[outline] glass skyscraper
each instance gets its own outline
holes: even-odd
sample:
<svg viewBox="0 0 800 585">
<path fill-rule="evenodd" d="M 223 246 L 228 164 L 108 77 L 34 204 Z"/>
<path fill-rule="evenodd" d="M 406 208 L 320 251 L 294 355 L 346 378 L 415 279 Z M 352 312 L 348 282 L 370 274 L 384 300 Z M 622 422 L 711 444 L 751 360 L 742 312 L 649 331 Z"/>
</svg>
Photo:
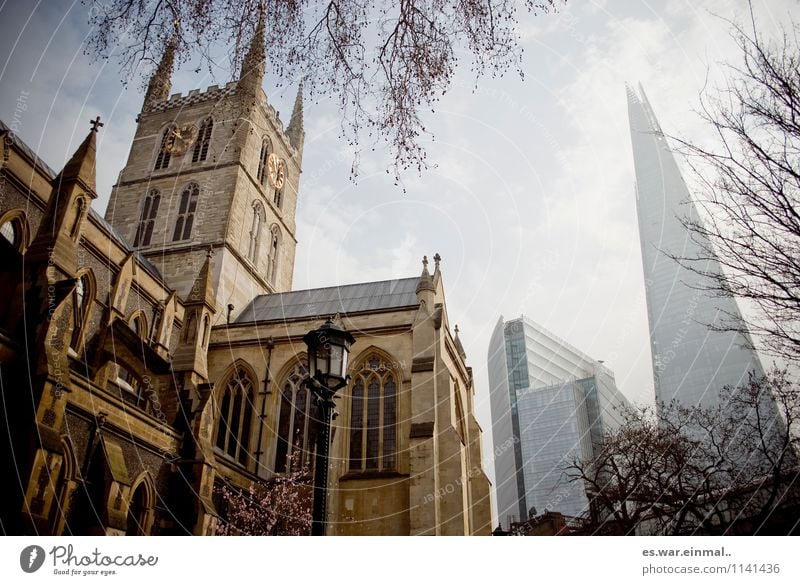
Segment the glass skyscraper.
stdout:
<svg viewBox="0 0 800 585">
<path fill-rule="evenodd" d="M 587 460 L 591 458 L 605 431 L 616 427 L 621 422 L 617 409 L 629 403 L 616 388 L 613 374 L 609 369 L 523 316 L 506 322 L 500 317 L 490 341 L 488 359 L 498 518 L 501 524 L 507 526 L 509 520 L 526 520 L 532 507 L 538 512 L 557 511 L 569 516 L 579 516 L 587 507 L 588 503 L 582 483 L 569 481 L 563 469 L 575 456 Z"/>
<path fill-rule="evenodd" d="M 682 223 L 682 219 L 697 220 L 698 215 L 672 153 L 641 86 L 638 93 L 628 87 L 627 99 L 636 178 L 636 199 L 650 335 L 656 400 L 666 402 L 676 398 L 687 406 L 716 404 L 719 390 L 726 385 L 736 386 L 748 380 L 748 372 L 763 373 L 757 354 L 751 349 L 743 325 L 740 332 L 715 332 L 708 326 L 742 319 L 734 297 L 715 297 L 703 290 L 702 277 L 680 265 L 672 257 L 693 259 L 705 256 L 696 235 L 691 234 Z M 721 269 L 717 261 L 711 257 L 698 267 L 708 272 L 719 273 Z"/>
</svg>

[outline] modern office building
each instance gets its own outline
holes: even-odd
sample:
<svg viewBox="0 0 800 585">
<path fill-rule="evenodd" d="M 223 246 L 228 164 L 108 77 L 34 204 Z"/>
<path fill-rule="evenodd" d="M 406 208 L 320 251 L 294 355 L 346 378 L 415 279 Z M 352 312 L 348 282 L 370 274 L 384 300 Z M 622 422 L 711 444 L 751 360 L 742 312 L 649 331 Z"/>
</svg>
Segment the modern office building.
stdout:
<svg viewBox="0 0 800 585">
<path fill-rule="evenodd" d="M 701 277 L 678 263 L 673 257 L 692 259 L 704 256 L 697 235 L 689 232 L 683 224 L 684 219 L 697 220 L 698 215 L 676 161 L 642 88 L 637 93 L 628 87 L 627 98 L 636 180 L 636 198 L 650 334 L 656 400 L 666 402 L 676 398 L 687 405 L 714 405 L 719 391 L 726 385 L 737 385 L 747 380 L 749 371 L 762 372 L 761 364 L 745 333 L 712 331 L 708 326 L 742 318 L 734 297 L 715 297 L 704 291 Z M 702 268 L 711 273 L 722 271 L 717 261 L 710 258 Z"/>
<path fill-rule="evenodd" d="M 499 319 L 489 345 L 488 361 L 494 447 L 498 519 L 501 525 L 507 525 L 512 521 L 527 518 L 533 507 L 539 513 L 560 512 L 568 516 L 579 516 L 588 506 L 583 484 L 569 481 L 563 469 L 574 457 L 591 458 L 605 431 L 620 424 L 618 409 L 629 403 L 616 387 L 613 373 L 599 361 L 593 359 L 527 318 L 523 317 L 507 321 Z"/>
</svg>

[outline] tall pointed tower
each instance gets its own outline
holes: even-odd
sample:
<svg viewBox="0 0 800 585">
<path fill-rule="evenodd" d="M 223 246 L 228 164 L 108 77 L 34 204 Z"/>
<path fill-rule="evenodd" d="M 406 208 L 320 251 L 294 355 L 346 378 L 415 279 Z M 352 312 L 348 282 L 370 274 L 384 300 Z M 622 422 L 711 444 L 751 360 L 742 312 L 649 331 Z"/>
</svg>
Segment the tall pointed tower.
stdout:
<svg viewBox="0 0 800 585">
<path fill-rule="evenodd" d="M 298 94 L 291 123 L 286 130 L 261 88 L 265 70 L 264 28 L 265 19 L 262 11 L 238 79 L 223 86 L 169 95 L 176 45 L 169 42 L 148 86 L 129 157 L 113 190 L 105 216 L 117 232 L 158 268 L 169 286 L 183 299 L 189 298 L 209 249 L 214 251 L 213 269 L 209 284 L 217 303 L 214 324 L 233 318 L 257 295 L 291 290 L 296 242 L 295 216 L 302 156 L 302 96 Z M 234 305 L 230 316 L 226 306 Z"/>
<path fill-rule="evenodd" d="M 701 247 L 680 221 L 682 217 L 697 221 L 698 215 L 674 158 L 641 86 L 638 93 L 628 87 L 627 92 L 630 127 L 635 167 L 637 194 L 637 209 L 650 333 L 656 399 L 665 402 L 675 398 L 687 405 L 714 405 L 719 391 L 726 385 L 737 385 L 747 380 L 749 371 L 763 372 L 756 352 L 750 350 L 746 333 L 711 331 L 707 325 L 742 318 L 734 297 L 716 298 L 704 291 L 701 277 L 671 259 L 670 255 L 689 259 L 703 257 Z M 717 260 L 709 259 L 703 269 L 709 272 L 722 272 Z"/>
</svg>

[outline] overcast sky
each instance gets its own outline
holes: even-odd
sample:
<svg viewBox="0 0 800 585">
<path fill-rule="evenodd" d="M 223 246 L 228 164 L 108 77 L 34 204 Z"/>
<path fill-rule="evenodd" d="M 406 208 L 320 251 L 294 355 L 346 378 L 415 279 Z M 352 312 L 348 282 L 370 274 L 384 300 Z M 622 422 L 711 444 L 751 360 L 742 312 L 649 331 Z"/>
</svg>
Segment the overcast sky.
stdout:
<svg viewBox="0 0 800 585">
<path fill-rule="evenodd" d="M 379 153 L 364 152 L 358 184 L 349 181 L 351 155 L 339 135 L 338 111 L 328 103 L 305 104 L 306 137 L 298 216 L 298 247 L 294 289 L 418 275 L 422 255 L 440 252 L 451 322 L 457 323 L 476 378 L 479 421 L 485 429 L 487 454 L 491 448 L 486 353 L 491 332 L 500 314 L 509 319 L 524 314 L 611 368 L 623 393 L 634 402 L 653 402 L 653 386 L 634 196 L 634 177 L 623 82 L 642 82 L 665 132 L 705 141 L 710 133 L 698 120 L 699 92 L 708 79 L 719 79 L 721 62 L 738 62 L 739 55 L 723 18 L 748 22 L 747 2 L 725 0 L 648 2 L 635 0 L 572 0 L 557 14 L 522 17 L 525 81 L 510 73 L 505 79 L 481 79 L 476 90 L 468 70 L 459 73 L 452 90 L 426 122 L 436 139 L 427 145 L 429 160 L 437 165 L 420 176 L 405 176 L 406 193 L 394 186 L 385 172 L 386 159 Z M 77 1 L 17 2 L 0 0 L 0 116 L 52 167 L 58 171 L 88 131 L 88 120 L 99 114 L 105 122 L 98 142 L 98 211 L 103 214 L 113 182 L 125 162 L 143 97 L 137 82 L 126 88 L 114 63 L 93 63 L 84 55 L 88 8 Z M 796 0 L 753 1 L 758 25 L 763 32 L 773 35 L 798 7 Z M 174 76 L 173 93 L 229 81 L 231 74 L 221 70 L 214 79 L 186 68 Z M 268 77 L 264 86 L 271 103 L 288 119 L 296 87 L 275 88 Z"/>
</svg>

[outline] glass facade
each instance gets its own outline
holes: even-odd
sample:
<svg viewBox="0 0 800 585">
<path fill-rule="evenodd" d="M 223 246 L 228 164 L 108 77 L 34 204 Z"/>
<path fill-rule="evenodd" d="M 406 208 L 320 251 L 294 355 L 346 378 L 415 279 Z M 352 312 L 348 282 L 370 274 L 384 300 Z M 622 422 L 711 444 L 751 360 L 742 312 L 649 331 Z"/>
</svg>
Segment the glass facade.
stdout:
<svg viewBox="0 0 800 585">
<path fill-rule="evenodd" d="M 693 259 L 704 256 L 700 242 L 683 225 L 683 220 L 697 221 L 698 215 L 672 153 L 641 87 L 638 95 L 628 89 L 628 107 L 637 186 L 637 209 L 649 324 L 656 399 L 665 403 L 675 398 L 687 405 L 712 405 L 717 402 L 718 392 L 726 385 L 737 385 L 747 380 L 748 372 L 762 373 L 761 365 L 755 352 L 749 349 L 748 339 L 740 332 L 713 332 L 708 326 L 732 320 L 742 320 L 734 297 L 715 297 L 703 291 L 704 285 L 701 277 L 678 264 L 672 257 Z M 712 258 L 697 268 L 713 273 L 722 272 L 719 263 Z"/>
<path fill-rule="evenodd" d="M 527 518 L 533 507 L 539 515 L 545 511 L 557 511 L 569 516 L 579 516 L 588 506 L 583 484 L 568 481 L 564 469 L 575 457 L 590 460 L 605 431 L 620 424 L 616 409 L 628 403 L 615 386 L 613 373 L 602 365 L 528 319 L 522 317 L 509 321 L 498 320 L 489 348 L 489 372 L 493 438 L 495 443 L 495 471 L 499 522 L 506 527 L 511 521 Z"/>
</svg>

